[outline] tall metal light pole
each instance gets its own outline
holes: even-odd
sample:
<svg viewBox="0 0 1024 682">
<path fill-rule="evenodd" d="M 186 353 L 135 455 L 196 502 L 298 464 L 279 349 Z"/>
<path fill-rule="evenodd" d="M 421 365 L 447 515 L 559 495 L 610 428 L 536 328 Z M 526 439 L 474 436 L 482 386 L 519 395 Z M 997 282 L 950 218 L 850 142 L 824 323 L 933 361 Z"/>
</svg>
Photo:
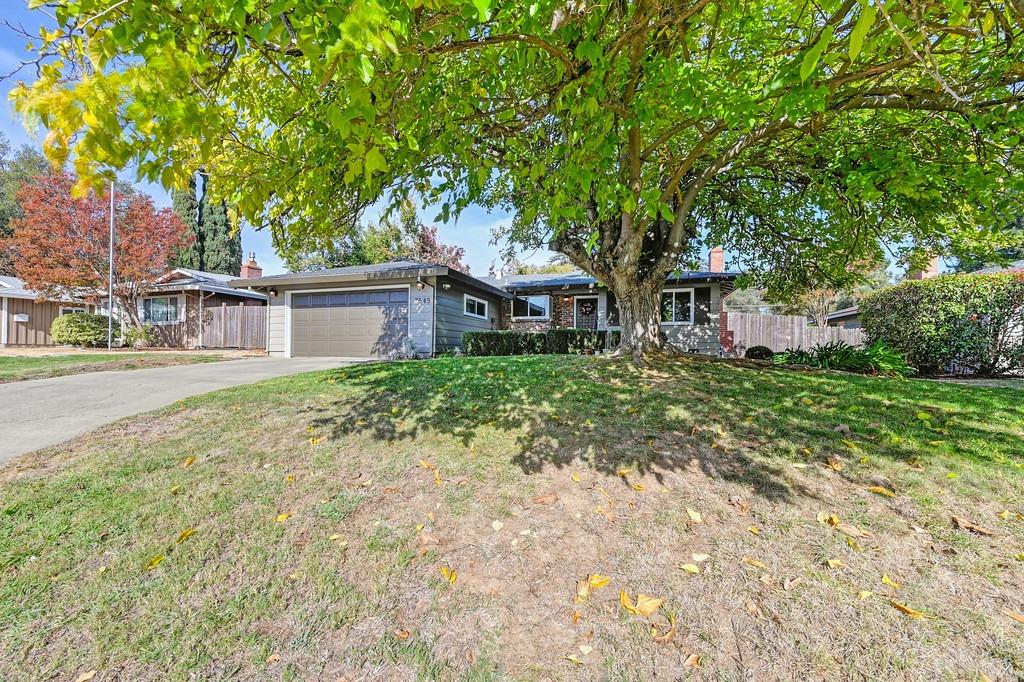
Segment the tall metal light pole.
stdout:
<svg viewBox="0 0 1024 682">
<path fill-rule="evenodd" d="M 110 219 L 109 242 L 108 279 L 108 350 L 112 349 L 113 345 L 113 312 L 114 290 L 114 259 L 115 237 L 115 199 L 114 195 L 115 189 L 115 183 L 113 178 L 110 183 Z"/>
</svg>

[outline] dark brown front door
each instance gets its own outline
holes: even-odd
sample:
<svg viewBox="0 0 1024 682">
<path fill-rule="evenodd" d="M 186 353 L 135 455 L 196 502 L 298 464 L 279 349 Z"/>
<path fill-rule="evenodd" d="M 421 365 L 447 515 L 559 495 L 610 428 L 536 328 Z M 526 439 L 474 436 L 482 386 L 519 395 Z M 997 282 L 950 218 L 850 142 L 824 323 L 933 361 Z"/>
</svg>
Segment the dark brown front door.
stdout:
<svg viewBox="0 0 1024 682">
<path fill-rule="evenodd" d="M 598 325 L 598 298 L 587 296 L 585 297 L 576 297 L 574 301 L 575 319 L 575 327 L 581 329 L 597 329 Z"/>
</svg>

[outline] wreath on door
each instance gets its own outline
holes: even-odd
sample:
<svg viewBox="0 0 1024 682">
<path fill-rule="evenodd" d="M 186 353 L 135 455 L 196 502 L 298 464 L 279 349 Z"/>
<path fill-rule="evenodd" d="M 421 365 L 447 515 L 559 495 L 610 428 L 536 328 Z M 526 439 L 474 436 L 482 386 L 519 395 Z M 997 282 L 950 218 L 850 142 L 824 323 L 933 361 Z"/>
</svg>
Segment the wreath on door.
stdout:
<svg viewBox="0 0 1024 682">
<path fill-rule="evenodd" d="M 580 303 L 580 313 L 585 316 L 588 316 L 593 314 L 595 310 L 594 302 L 590 301 L 584 301 Z"/>
</svg>

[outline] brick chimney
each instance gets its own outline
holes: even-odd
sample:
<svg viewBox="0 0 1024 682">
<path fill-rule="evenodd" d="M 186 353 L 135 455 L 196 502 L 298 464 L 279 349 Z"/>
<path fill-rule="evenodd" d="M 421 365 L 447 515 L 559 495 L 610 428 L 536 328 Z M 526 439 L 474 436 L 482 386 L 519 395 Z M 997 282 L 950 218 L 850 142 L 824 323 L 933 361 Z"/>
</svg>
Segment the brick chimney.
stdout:
<svg viewBox="0 0 1024 682">
<path fill-rule="evenodd" d="M 251 251 L 248 261 L 242 264 L 240 271 L 240 277 L 244 279 L 257 278 L 262 277 L 262 268 L 257 263 L 255 259 L 255 253 Z"/>
<path fill-rule="evenodd" d="M 716 247 L 709 250 L 708 271 L 713 272 L 725 272 L 725 253 L 723 248 Z"/>
<path fill-rule="evenodd" d="M 939 257 L 933 257 L 925 270 L 913 270 L 908 275 L 908 279 L 913 280 L 922 280 L 931 278 L 940 275 L 940 261 Z"/>
</svg>

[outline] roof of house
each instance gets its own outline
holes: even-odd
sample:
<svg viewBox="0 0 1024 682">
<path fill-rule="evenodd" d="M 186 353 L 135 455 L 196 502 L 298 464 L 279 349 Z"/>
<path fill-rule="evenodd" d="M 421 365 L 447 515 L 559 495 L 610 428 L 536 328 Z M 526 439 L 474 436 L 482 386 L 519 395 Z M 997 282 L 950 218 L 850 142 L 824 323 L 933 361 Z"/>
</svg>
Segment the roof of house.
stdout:
<svg viewBox="0 0 1024 682">
<path fill-rule="evenodd" d="M 837 310 L 827 314 L 826 319 L 831 320 L 857 316 L 859 313 L 859 305 Z"/>
<path fill-rule="evenodd" d="M 566 273 L 510 275 L 501 278 L 484 278 L 495 286 L 511 292 L 534 290 L 564 289 L 595 286 L 599 283 L 594 277 L 581 271 Z M 666 278 L 666 283 L 686 283 L 731 282 L 738 277 L 740 273 L 703 271 L 676 271 Z"/>
<path fill-rule="evenodd" d="M 510 294 L 481 278 L 476 278 L 449 267 L 441 265 L 407 260 L 397 260 L 384 263 L 352 266 L 297 273 L 291 273 L 246 279 L 232 279 L 229 284 L 237 289 L 248 287 L 258 287 L 265 288 L 277 285 L 306 284 L 330 284 L 344 282 L 397 279 L 402 278 L 447 276 L 503 298 L 511 298 Z"/>
<path fill-rule="evenodd" d="M 151 290 L 164 292 L 182 290 L 191 290 L 264 300 L 268 299 L 265 293 L 229 286 L 230 282 L 237 280 L 236 276 L 229 274 L 207 272 L 182 268 L 176 268 L 161 277 Z"/>
<path fill-rule="evenodd" d="M 6 297 L 34 299 L 39 296 L 36 292 L 26 289 L 23 281 L 18 278 L 11 276 L 0 276 L 0 296 Z"/>
<path fill-rule="evenodd" d="M 973 271 L 971 274 L 989 274 L 1002 272 L 1019 271 L 1024 271 L 1024 259 L 1011 262 L 1005 266 L 1001 266 L 997 265 L 988 267 Z"/>
</svg>

